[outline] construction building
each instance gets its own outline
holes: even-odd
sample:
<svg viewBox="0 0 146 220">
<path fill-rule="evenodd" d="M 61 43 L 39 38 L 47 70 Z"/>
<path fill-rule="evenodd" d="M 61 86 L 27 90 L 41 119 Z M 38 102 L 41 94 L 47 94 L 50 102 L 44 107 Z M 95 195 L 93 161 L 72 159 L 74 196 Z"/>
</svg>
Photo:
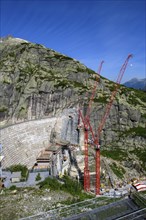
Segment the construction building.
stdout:
<svg viewBox="0 0 146 220">
<path fill-rule="evenodd" d="M 11 182 L 14 183 L 22 181 L 21 180 L 21 171 L 16 171 L 18 172 L 12 172 L 11 178 Z"/>
<path fill-rule="evenodd" d="M 65 141 L 58 141 L 58 142 L 53 144 L 41 151 L 36 159 L 36 162 L 33 168 L 35 170 L 48 170 L 50 175 L 55 176 L 60 176 L 64 175 L 65 172 L 68 172 L 70 165 L 70 160 L 69 153 L 70 151 L 69 142 Z"/>
</svg>

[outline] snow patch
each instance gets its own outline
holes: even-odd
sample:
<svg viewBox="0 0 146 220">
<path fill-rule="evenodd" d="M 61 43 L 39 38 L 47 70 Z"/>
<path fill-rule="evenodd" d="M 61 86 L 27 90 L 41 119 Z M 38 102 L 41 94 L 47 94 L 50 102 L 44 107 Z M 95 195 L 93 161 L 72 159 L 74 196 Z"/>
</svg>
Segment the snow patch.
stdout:
<svg viewBox="0 0 146 220">
<path fill-rule="evenodd" d="M 29 43 L 29 42 L 23 39 L 19 38 L 15 38 L 16 40 L 21 41 L 28 43 Z"/>
</svg>

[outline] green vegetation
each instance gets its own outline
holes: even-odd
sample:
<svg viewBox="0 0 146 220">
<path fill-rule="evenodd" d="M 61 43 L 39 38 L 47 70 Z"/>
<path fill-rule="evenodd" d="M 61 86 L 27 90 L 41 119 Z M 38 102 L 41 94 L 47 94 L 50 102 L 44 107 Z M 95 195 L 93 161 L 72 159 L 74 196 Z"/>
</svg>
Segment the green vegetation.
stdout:
<svg viewBox="0 0 146 220">
<path fill-rule="evenodd" d="M 16 57 L 16 54 L 14 52 L 10 52 L 9 51 L 8 56 L 12 57 Z"/>
<path fill-rule="evenodd" d="M 63 191 L 69 192 L 69 193 L 73 195 L 77 195 L 81 194 L 82 188 L 81 184 L 80 183 L 76 181 L 71 179 L 70 177 L 66 176 L 63 177 L 64 184 L 62 186 Z"/>
<path fill-rule="evenodd" d="M 25 118 L 25 116 L 27 112 L 27 106 L 23 106 L 25 105 L 21 106 L 20 110 L 19 111 L 19 117 L 21 118 Z"/>
<path fill-rule="evenodd" d="M 95 75 L 96 74 L 95 71 L 92 70 L 88 68 L 86 69 L 88 73 L 88 74 Z M 95 79 L 96 79 L 96 78 L 95 77 Z"/>
<path fill-rule="evenodd" d="M 123 167 L 119 166 L 118 167 L 116 163 L 112 163 L 110 166 L 110 167 L 116 176 L 120 178 L 121 179 L 124 177 L 125 171 Z"/>
<path fill-rule="evenodd" d="M 69 81 L 69 83 L 72 83 L 73 87 L 76 88 L 82 88 L 86 90 L 89 88 L 82 83 L 77 81 Z"/>
<path fill-rule="evenodd" d="M 139 207 L 144 208 L 146 207 L 146 199 L 144 195 L 144 193 L 143 195 L 140 191 L 140 193 L 138 192 L 134 192 L 134 194 L 133 192 L 131 196 L 134 201 Z"/>
<path fill-rule="evenodd" d="M 135 90 L 134 88 L 134 90 L 136 97 L 137 97 L 142 101 L 146 103 L 146 92 L 139 90 Z"/>
<path fill-rule="evenodd" d="M 146 190 L 144 191 L 139 192 L 139 193 L 141 196 L 146 195 Z"/>
<path fill-rule="evenodd" d="M 94 97 L 94 102 L 103 103 L 105 103 L 106 105 L 107 101 L 107 97 L 105 96 L 100 97 L 102 96 L 95 98 Z"/>
<path fill-rule="evenodd" d="M 145 113 L 141 115 L 143 119 L 144 117 L 146 120 L 146 113 Z"/>
<path fill-rule="evenodd" d="M 25 47 L 24 47 L 20 49 L 20 53 L 22 54 L 26 49 Z"/>
<path fill-rule="evenodd" d="M 111 92 L 115 91 L 115 90 L 118 86 L 118 85 L 111 82 L 110 85 L 108 82 L 108 87 Z"/>
<path fill-rule="evenodd" d="M 56 88 L 61 87 L 63 89 L 67 89 L 65 88 L 71 87 L 71 86 L 68 81 L 67 79 L 58 79 L 55 84 L 54 87 Z"/>
<path fill-rule="evenodd" d="M 67 193 L 58 192 L 29 187 L 21 188 L 15 188 L 15 185 L 13 189 L 13 187 L 8 189 L 3 189 L 3 193 L 0 194 L 1 208 L 1 218 L 2 220 L 13 219 L 19 219 L 38 214 L 54 209 L 53 212 L 54 213 L 53 217 L 57 219 L 60 219 L 64 217 L 67 217 L 87 211 L 98 207 L 103 206 L 116 201 L 120 199 L 113 198 L 101 197 L 96 197 L 93 199 L 88 199 L 84 201 L 80 202 L 79 197 L 77 196 L 72 196 Z M 40 218 L 44 216 L 39 215 L 35 218 Z M 72 206 L 65 206 L 71 204 L 73 204 L 71 203 L 76 203 Z M 110 210 L 109 208 L 107 211 L 106 209 L 107 215 Z M 118 208 L 116 207 L 115 211 Z M 50 198 L 50 200 L 47 199 Z M 118 207 L 121 208 L 121 206 Z"/>
<path fill-rule="evenodd" d="M 62 183 L 60 182 L 55 178 L 51 178 L 49 177 L 47 178 L 43 181 L 38 184 L 42 190 L 43 189 L 48 188 L 55 191 L 62 191 L 67 192 L 74 196 L 75 197 L 77 196 L 76 202 L 79 201 L 81 201 L 88 198 L 92 198 L 94 196 L 82 192 L 83 189 L 81 184 L 67 176 L 64 176 L 62 179 L 63 182 Z M 70 199 L 69 198 L 66 202 L 66 204 L 71 204 L 75 202 L 74 200 Z"/>
<path fill-rule="evenodd" d="M 19 164 L 17 165 L 13 165 L 8 168 L 9 171 L 14 172 L 21 171 L 22 180 L 25 179 L 27 179 L 28 175 L 28 170 L 26 166 L 24 165 Z"/>
<path fill-rule="evenodd" d="M 3 83 L 6 84 L 11 84 L 11 82 L 10 78 L 6 77 L 8 78 L 5 77 L 3 80 Z"/>
<path fill-rule="evenodd" d="M 18 188 L 14 185 L 10 186 L 9 190 L 16 190 Z"/>
<path fill-rule="evenodd" d="M 132 151 L 129 151 L 130 154 L 133 154 L 137 156 L 139 160 L 140 162 L 141 160 L 142 165 L 141 165 L 144 170 L 146 171 L 146 151 L 142 149 L 138 148 Z"/>
<path fill-rule="evenodd" d="M 1 106 L 0 108 L 0 112 L 5 112 L 9 109 L 5 106 Z"/>
<path fill-rule="evenodd" d="M 41 178 L 40 173 L 38 173 L 35 179 L 37 181 L 41 180 Z"/>
<path fill-rule="evenodd" d="M 127 136 L 132 135 L 132 137 L 139 136 L 146 138 L 146 128 L 145 128 L 138 126 L 139 127 L 135 127 L 128 130 L 122 133 L 122 135 L 123 135 Z"/>
<path fill-rule="evenodd" d="M 40 189 L 43 189 L 48 188 L 52 190 L 58 190 L 56 191 L 61 190 L 61 188 L 62 184 L 55 178 L 51 178 L 49 177 L 47 178 L 43 181 L 39 183 Z"/>
<path fill-rule="evenodd" d="M 128 99 L 128 103 L 133 104 L 131 105 L 136 105 L 141 104 L 138 99 L 139 99 L 143 102 L 146 103 L 146 93 L 144 91 L 128 88 L 124 88 L 124 90 L 122 90 L 123 94 L 124 92 L 126 96 L 127 94 Z"/>
<path fill-rule="evenodd" d="M 86 90 L 88 89 L 87 86 L 86 86 L 82 83 L 81 82 L 68 80 L 67 78 L 63 78 L 57 77 L 59 78 L 54 78 L 57 79 L 55 85 L 54 86 L 55 88 L 59 88 L 60 87 L 64 89 L 74 87 L 72 88 L 76 88 Z"/>
<path fill-rule="evenodd" d="M 61 60 L 73 60 L 73 58 L 67 56 L 63 56 L 63 55 L 58 53 L 54 53 L 54 56 L 52 58 L 54 57 Z"/>
<path fill-rule="evenodd" d="M 127 152 L 126 151 L 122 151 L 122 150 L 116 147 L 115 148 L 111 148 L 108 150 L 101 150 L 101 155 L 108 158 L 112 158 L 113 160 L 122 161 L 123 161 L 123 159 L 127 157 Z"/>
<path fill-rule="evenodd" d="M 137 90 L 132 88 L 128 88 L 122 85 L 120 85 L 120 95 L 124 94 L 127 98 L 128 103 L 136 106 L 137 105 L 142 105 L 141 101 L 142 102 L 146 103 L 146 92 L 145 92 L 141 90 Z"/>
</svg>

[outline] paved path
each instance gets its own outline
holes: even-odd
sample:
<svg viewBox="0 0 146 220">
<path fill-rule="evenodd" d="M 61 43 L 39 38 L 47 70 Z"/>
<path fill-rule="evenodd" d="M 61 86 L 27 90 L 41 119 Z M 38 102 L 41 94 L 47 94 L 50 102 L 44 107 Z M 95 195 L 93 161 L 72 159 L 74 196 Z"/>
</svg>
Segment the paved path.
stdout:
<svg viewBox="0 0 146 220">
<path fill-rule="evenodd" d="M 29 173 L 29 176 L 27 181 L 25 182 L 12 183 L 11 180 L 11 172 L 7 171 L 4 171 L 3 174 L 4 177 L 5 175 L 6 179 L 4 182 L 5 187 L 8 188 L 12 186 L 13 185 L 15 185 L 17 187 L 25 187 L 34 186 L 38 183 L 42 181 L 49 176 L 49 172 L 47 171 L 43 172 L 39 172 Z M 40 181 L 36 181 L 36 177 L 38 174 L 39 173 L 40 173 L 41 179 Z"/>
</svg>

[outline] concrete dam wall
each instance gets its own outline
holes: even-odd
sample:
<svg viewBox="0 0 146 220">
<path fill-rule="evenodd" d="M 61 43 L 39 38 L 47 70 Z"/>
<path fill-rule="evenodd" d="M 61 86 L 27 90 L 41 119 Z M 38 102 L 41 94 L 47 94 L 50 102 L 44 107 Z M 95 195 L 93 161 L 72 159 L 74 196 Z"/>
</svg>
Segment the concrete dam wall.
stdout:
<svg viewBox="0 0 146 220">
<path fill-rule="evenodd" d="M 40 151 L 48 147 L 51 143 L 58 139 L 62 139 L 68 141 L 69 141 L 73 144 L 78 144 L 78 133 L 76 129 L 78 121 L 78 117 L 76 109 L 66 109 L 57 117 L 48 118 L 39 120 L 30 121 L 9 126 L 5 128 L 1 129 L 0 141 L 2 145 L 4 158 L 2 162 L 2 167 L 5 168 L 11 165 L 16 164 L 23 164 L 30 168 L 33 166 Z"/>
</svg>

